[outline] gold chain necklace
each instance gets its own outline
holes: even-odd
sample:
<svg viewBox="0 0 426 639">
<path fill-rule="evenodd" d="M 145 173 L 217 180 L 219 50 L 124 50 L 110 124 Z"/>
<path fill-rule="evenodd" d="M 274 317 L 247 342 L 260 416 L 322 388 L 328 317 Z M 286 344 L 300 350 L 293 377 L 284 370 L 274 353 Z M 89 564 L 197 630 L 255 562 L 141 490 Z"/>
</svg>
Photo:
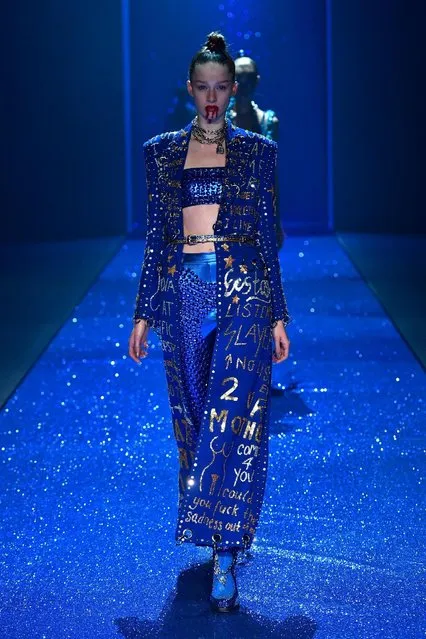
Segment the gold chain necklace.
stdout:
<svg viewBox="0 0 426 639">
<path fill-rule="evenodd" d="M 216 154 L 224 154 L 225 150 L 224 147 L 225 135 L 226 123 L 221 129 L 211 132 L 209 132 L 202 128 L 198 123 L 197 117 L 195 117 L 192 122 L 192 137 L 202 144 L 217 144 Z"/>
</svg>

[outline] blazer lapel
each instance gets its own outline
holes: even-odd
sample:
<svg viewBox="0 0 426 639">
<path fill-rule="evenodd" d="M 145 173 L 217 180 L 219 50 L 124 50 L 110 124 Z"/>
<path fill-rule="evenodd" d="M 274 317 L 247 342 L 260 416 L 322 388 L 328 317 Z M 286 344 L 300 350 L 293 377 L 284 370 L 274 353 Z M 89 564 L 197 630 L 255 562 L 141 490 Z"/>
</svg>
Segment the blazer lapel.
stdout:
<svg viewBox="0 0 426 639">
<path fill-rule="evenodd" d="M 170 144 L 169 150 L 170 154 L 169 167 L 170 173 L 175 178 L 181 178 L 189 143 L 191 132 L 191 124 L 187 125 L 187 126 L 175 133 L 175 136 Z"/>
<path fill-rule="evenodd" d="M 232 203 L 242 190 L 245 190 L 245 183 L 250 172 L 248 166 L 252 159 L 250 151 L 250 145 L 245 144 L 246 140 L 246 135 L 228 120 L 227 135 L 227 153 L 225 179 L 225 191 L 223 200 L 228 204 Z"/>
<path fill-rule="evenodd" d="M 190 135 L 190 125 L 188 125 L 177 132 L 173 133 L 173 138 L 167 146 L 163 158 L 163 164 L 166 192 L 166 200 L 169 217 L 179 221 L 181 217 L 182 201 L 182 194 L 181 185 L 183 169 L 186 157 Z"/>
</svg>

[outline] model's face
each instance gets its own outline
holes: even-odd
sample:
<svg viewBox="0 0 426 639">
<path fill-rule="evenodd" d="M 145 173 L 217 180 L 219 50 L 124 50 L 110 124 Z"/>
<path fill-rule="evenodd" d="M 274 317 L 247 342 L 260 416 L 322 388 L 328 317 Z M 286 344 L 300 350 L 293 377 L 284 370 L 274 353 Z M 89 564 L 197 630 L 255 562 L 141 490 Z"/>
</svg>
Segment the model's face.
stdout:
<svg viewBox="0 0 426 639">
<path fill-rule="evenodd" d="M 238 82 L 239 90 L 239 97 L 252 97 L 255 91 L 259 78 L 254 67 L 250 61 L 246 61 L 244 59 L 236 62 L 236 78 Z"/>
<path fill-rule="evenodd" d="M 196 65 L 193 73 L 192 80 L 187 82 L 188 93 L 193 97 L 197 111 L 200 117 L 207 122 L 212 123 L 219 121 L 224 118 L 231 97 L 237 93 L 237 83 L 233 82 L 231 74 L 226 65 L 214 62 L 207 62 L 207 63 Z"/>
</svg>

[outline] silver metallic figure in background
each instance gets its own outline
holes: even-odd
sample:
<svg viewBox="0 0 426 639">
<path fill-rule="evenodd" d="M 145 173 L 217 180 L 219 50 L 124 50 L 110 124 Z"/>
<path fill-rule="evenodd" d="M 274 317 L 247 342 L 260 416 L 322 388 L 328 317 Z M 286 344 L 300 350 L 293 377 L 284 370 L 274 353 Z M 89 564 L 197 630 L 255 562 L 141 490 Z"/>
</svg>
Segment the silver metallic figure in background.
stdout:
<svg viewBox="0 0 426 639">
<path fill-rule="evenodd" d="M 254 98 L 260 78 L 256 62 L 251 58 L 245 55 L 244 51 L 240 50 L 239 57 L 235 59 L 236 78 L 238 83 L 238 93 L 231 99 L 227 115 L 234 125 L 253 132 L 260 133 L 266 137 L 277 142 L 279 135 L 279 120 L 275 113 L 272 109 L 262 110 L 254 100 Z M 283 245 L 285 234 L 283 230 L 280 215 L 279 197 L 278 188 L 278 180 L 276 180 L 276 196 L 277 200 L 275 224 L 277 247 L 280 249 Z"/>
</svg>

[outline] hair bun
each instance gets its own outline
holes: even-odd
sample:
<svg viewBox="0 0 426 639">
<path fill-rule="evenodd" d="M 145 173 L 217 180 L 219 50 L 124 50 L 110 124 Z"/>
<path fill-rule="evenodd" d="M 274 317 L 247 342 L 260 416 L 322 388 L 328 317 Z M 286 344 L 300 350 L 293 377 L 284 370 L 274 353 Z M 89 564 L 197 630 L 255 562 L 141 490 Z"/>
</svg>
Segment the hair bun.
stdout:
<svg viewBox="0 0 426 639">
<path fill-rule="evenodd" d="M 227 44 L 224 36 L 218 31 L 214 31 L 209 34 L 198 52 L 192 58 L 189 68 L 189 80 L 192 81 L 193 76 L 196 66 L 212 62 L 223 65 L 226 67 L 230 74 L 234 83 L 235 81 L 235 64 L 233 58 L 229 53 Z"/>
<path fill-rule="evenodd" d="M 205 44 L 205 48 L 212 52 L 226 52 L 227 48 L 227 45 L 224 37 L 221 33 L 216 31 L 209 34 Z"/>
</svg>

